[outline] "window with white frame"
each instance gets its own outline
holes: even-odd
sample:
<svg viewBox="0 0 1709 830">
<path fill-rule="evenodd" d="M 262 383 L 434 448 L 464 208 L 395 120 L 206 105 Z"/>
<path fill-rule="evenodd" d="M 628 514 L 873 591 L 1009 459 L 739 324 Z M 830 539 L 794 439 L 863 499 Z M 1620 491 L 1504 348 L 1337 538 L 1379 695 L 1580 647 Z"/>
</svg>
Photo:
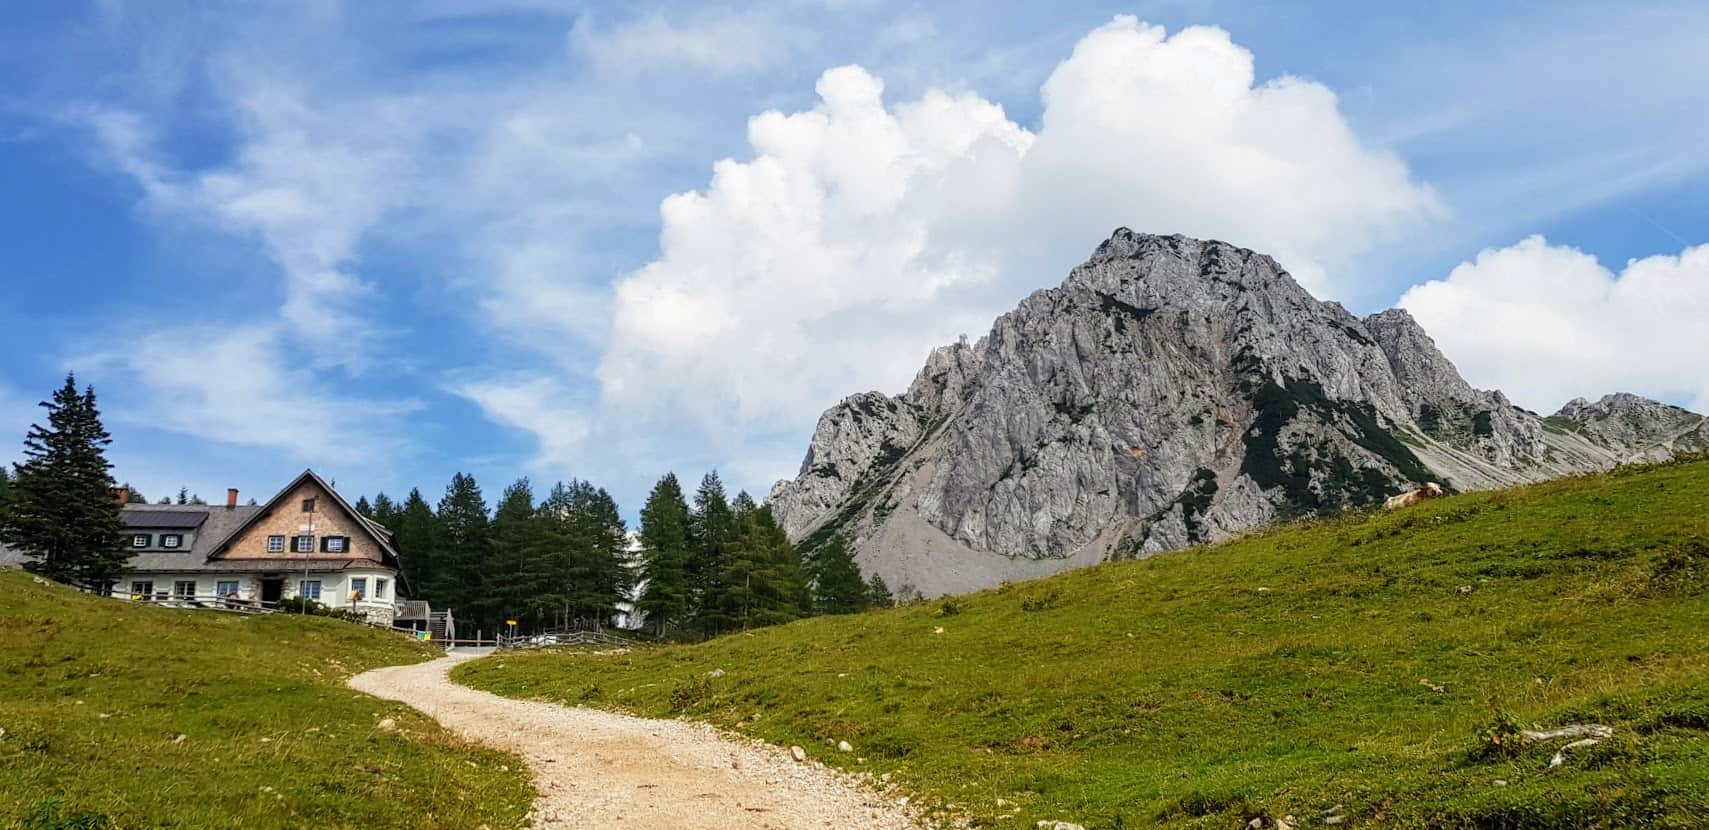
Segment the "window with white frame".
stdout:
<svg viewBox="0 0 1709 830">
<path fill-rule="evenodd" d="M 314 551 L 314 537 L 310 535 L 301 535 L 294 538 L 294 551 L 300 553 L 310 553 Z"/>
<path fill-rule="evenodd" d="M 267 551 L 270 553 L 283 553 L 286 549 L 286 537 L 283 535 L 270 535 L 267 540 Z"/>
<path fill-rule="evenodd" d="M 383 578 L 375 578 L 374 599 L 379 600 L 385 599 L 388 586 L 388 580 Z"/>
<path fill-rule="evenodd" d="M 146 548 L 150 546 L 152 539 L 149 534 L 136 534 L 132 536 L 131 543 L 131 548 Z"/>
<path fill-rule="evenodd" d="M 312 600 L 318 601 L 321 597 L 321 582 L 317 580 L 313 581 L 299 581 L 298 596 Z"/>
<path fill-rule="evenodd" d="M 135 598 L 145 599 L 149 598 L 153 591 L 153 583 L 150 581 L 133 581 L 130 586 L 130 594 Z"/>
<path fill-rule="evenodd" d="M 340 553 L 346 552 L 348 548 L 348 537 L 334 536 L 325 537 L 325 549 L 327 552 Z"/>
<path fill-rule="evenodd" d="M 367 599 L 367 579 L 363 577 L 355 577 L 350 580 L 351 586 L 351 599 L 357 601 Z"/>
<path fill-rule="evenodd" d="M 223 580 L 217 582 L 216 594 L 222 598 L 235 597 L 239 591 L 239 582 L 234 580 L 228 581 Z"/>
<path fill-rule="evenodd" d="M 173 597 L 176 599 L 190 599 L 195 596 L 197 584 L 195 580 L 178 580 L 173 583 Z"/>
<path fill-rule="evenodd" d="M 181 547 L 183 542 L 183 536 L 180 534 L 163 534 L 160 538 L 160 547 L 170 549 L 177 549 Z"/>
</svg>

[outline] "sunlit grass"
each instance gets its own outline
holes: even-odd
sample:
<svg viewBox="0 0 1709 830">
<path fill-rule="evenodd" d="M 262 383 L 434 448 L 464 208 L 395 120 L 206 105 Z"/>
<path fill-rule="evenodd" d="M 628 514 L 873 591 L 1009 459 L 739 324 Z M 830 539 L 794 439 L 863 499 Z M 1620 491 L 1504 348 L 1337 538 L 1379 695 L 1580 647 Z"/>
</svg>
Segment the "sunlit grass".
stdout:
<svg viewBox="0 0 1709 830">
<path fill-rule="evenodd" d="M 93 827 L 402 828 L 518 827 L 533 794 L 516 758 L 467 746 L 412 710 L 353 692 L 342 685 L 348 675 L 375 666 L 416 662 L 433 656 L 433 650 L 392 633 L 321 618 L 280 615 L 258 617 L 136 606 L 39 583 L 25 573 L 0 573 L 0 773 L 0 826 Z M 389 716 L 398 730 L 380 731 L 375 725 Z"/>
<path fill-rule="evenodd" d="M 460 667 L 458 679 L 499 693 L 708 721 L 778 743 L 800 743 L 826 763 L 892 777 L 919 799 L 963 813 L 980 826 L 1029 829 L 1039 819 L 1070 819 L 1094 827 L 1172 825 L 1231 828 L 1261 813 L 1296 816 L 1308 827 L 1338 813 L 1346 826 L 1425 827 L 1702 826 L 1709 802 L 1709 463 L 1694 462 L 1627 474 L 1580 478 L 1509 491 L 1456 496 L 1392 514 L 1369 514 L 1276 530 L 1220 546 L 1111 565 L 885 612 L 812 620 L 690 646 L 611 655 L 504 655 Z M 1484 738 L 1499 709 L 1526 723 L 1605 722 L 1617 736 L 1546 770 L 1555 745 L 1484 756 Z"/>
</svg>

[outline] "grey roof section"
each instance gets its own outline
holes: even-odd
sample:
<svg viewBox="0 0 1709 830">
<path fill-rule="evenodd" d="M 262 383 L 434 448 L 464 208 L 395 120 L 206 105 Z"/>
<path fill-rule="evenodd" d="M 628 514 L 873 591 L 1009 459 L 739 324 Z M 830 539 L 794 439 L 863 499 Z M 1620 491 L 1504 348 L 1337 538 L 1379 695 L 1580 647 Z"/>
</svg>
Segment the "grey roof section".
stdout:
<svg viewBox="0 0 1709 830">
<path fill-rule="evenodd" d="M 174 506 L 178 509 L 152 508 L 144 508 L 139 505 L 127 505 L 121 512 L 121 517 L 125 527 L 131 529 L 192 529 L 200 527 L 208 518 L 207 512 L 199 509 L 189 509 L 190 505 Z"/>
</svg>

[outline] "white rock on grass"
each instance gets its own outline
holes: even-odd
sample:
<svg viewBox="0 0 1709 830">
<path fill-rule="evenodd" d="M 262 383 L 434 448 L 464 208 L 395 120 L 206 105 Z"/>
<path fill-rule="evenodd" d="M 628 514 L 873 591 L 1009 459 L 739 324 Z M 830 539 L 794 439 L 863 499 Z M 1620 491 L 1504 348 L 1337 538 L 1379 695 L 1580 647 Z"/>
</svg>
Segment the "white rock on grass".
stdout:
<svg viewBox="0 0 1709 830">
<path fill-rule="evenodd" d="M 794 761 L 799 762 L 806 762 L 806 754 L 804 749 L 798 745 L 790 746 L 789 752 Z"/>
</svg>

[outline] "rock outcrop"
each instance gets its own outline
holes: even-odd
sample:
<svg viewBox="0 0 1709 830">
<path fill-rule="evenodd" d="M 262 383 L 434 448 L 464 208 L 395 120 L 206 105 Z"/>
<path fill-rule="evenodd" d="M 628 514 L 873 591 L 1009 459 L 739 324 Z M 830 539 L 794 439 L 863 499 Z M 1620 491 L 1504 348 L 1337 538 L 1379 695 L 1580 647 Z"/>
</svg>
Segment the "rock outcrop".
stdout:
<svg viewBox="0 0 1709 830">
<path fill-rule="evenodd" d="M 1616 395 L 1592 405 L 1578 400 L 1546 419 L 1469 385 L 1407 312 L 1395 309 L 1360 320 L 1336 303 L 1317 301 L 1268 256 L 1214 241 L 1144 235 L 1121 229 L 1057 288 L 1036 292 L 995 322 L 988 336 L 935 349 L 907 391 L 895 397 L 872 392 L 849 397 L 823 414 L 797 478 L 775 486 L 768 501 L 786 532 L 809 548 L 840 532 L 852 543 L 865 570 L 928 595 L 968 590 L 1114 558 L 1138 556 L 1213 541 L 1274 521 L 1368 506 L 1431 480 L 1462 491 L 1533 481 L 1709 445 L 1709 428 L 1700 415 L 1632 396 Z"/>
</svg>

